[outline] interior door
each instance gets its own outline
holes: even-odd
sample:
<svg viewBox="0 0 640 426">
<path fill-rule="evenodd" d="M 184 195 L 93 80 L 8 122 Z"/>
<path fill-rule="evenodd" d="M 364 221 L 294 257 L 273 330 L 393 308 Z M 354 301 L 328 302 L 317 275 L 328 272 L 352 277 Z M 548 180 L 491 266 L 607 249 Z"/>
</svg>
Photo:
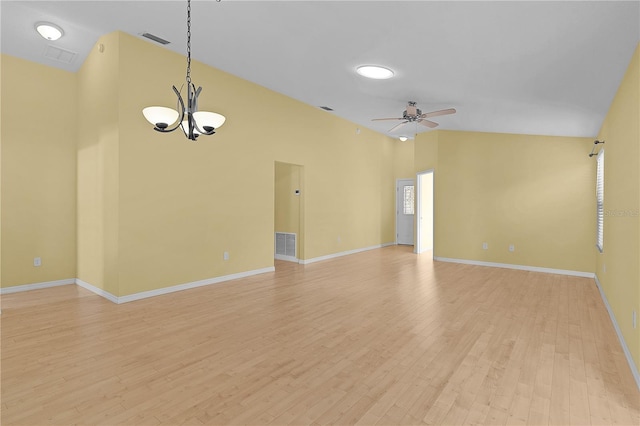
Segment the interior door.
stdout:
<svg viewBox="0 0 640 426">
<path fill-rule="evenodd" d="M 396 244 L 414 245 L 414 220 L 415 198 L 415 183 L 413 179 L 399 179 L 397 182 L 397 190 L 396 201 L 397 205 L 396 224 Z"/>
</svg>

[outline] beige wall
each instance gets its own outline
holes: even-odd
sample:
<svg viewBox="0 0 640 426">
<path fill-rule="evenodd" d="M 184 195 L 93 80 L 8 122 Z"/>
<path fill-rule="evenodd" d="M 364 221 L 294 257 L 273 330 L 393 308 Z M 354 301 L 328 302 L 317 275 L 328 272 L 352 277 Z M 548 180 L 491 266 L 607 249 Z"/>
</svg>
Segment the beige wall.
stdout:
<svg viewBox="0 0 640 426">
<path fill-rule="evenodd" d="M 640 213 L 640 47 L 637 47 L 623 80 L 614 99 L 598 136 L 598 140 L 604 140 L 606 144 L 597 146 L 605 148 L 605 199 L 604 236 L 603 253 L 596 252 L 597 264 L 596 273 L 635 363 L 636 367 L 640 370 L 640 327 L 632 329 L 632 314 L 634 310 L 640 315 Z M 595 156 L 591 160 L 595 166 Z"/>
<path fill-rule="evenodd" d="M 587 155 L 591 148 L 592 139 L 467 132 L 440 131 L 438 135 L 435 216 L 435 255 L 441 257 L 473 260 L 586 272 L 594 272 L 595 205 L 594 192 L 595 168 Z M 489 250 L 482 250 L 482 242 L 488 242 Z M 516 247 L 514 252 L 507 251 L 510 243 Z"/>
<path fill-rule="evenodd" d="M 394 165 L 394 175 L 396 179 L 415 178 L 416 173 L 414 164 L 415 140 L 408 140 L 403 142 L 399 140 L 394 140 L 394 153 L 393 157 Z"/>
<path fill-rule="evenodd" d="M 297 235 L 296 242 L 296 252 L 297 256 L 301 256 L 300 247 L 300 242 L 304 236 L 300 235 L 302 230 L 300 224 L 301 218 L 302 190 L 298 196 L 294 191 L 301 190 L 301 182 L 302 166 L 285 163 L 275 162 L 274 168 L 275 178 L 275 192 L 274 196 L 275 208 L 275 232 L 295 233 Z"/>
<path fill-rule="evenodd" d="M 116 209 L 117 230 L 108 236 L 117 238 L 117 295 L 121 296 L 183 283 L 273 266 L 274 196 L 274 161 L 302 165 L 305 171 L 305 259 L 393 241 L 393 139 L 364 129 L 357 133 L 355 125 L 325 112 L 196 62 L 192 64 L 192 79 L 204 88 L 200 100 L 200 109 L 217 111 L 227 116 L 227 121 L 214 137 L 203 137 L 196 143 L 187 140 L 178 132 L 163 135 L 153 131 L 141 114 L 142 108 L 151 104 L 172 105 L 176 102 L 170 85 L 180 85 L 184 77 L 184 57 L 125 34 L 115 34 L 118 38 L 118 138 L 116 161 L 102 156 L 102 163 L 110 161 L 117 173 L 113 200 L 103 207 L 103 214 Z M 223 251 L 229 251 L 230 259 L 223 262 Z M 96 81 L 109 76 L 97 76 Z M 94 50 L 92 56 L 102 55 Z"/>
<path fill-rule="evenodd" d="M 274 226 L 275 232 L 288 232 L 296 234 L 296 257 L 299 259 L 304 259 L 304 199 L 304 167 L 293 164 L 283 163 L 276 161 L 274 165 L 275 181 L 275 194 L 274 199 L 275 207 L 275 221 Z M 296 196 L 296 190 L 301 191 Z"/>
<path fill-rule="evenodd" d="M 439 131 L 431 131 L 419 134 L 417 134 L 414 147 L 414 173 L 430 170 L 437 170 L 438 152 L 438 143 Z"/>
<path fill-rule="evenodd" d="M 76 177 L 75 147 L 76 143 L 76 75 L 2 54 L 1 95 L 2 108 L 1 123 L 1 180 L 2 230 L 1 286 L 6 287 L 74 278 L 76 269 Z M 42 257 L 41 267 L 33 267 L 34 257 Z"/>
<path fill-rule="evenodd" d="M 591 148 L 592 139 L 450 131 L 439 130 L 421 134 L 416 138 L 414 163 L 416 172 L 434 169 L 435 189 L 435 256 L 449 258 L 549 268 L 593 273 L 595 258 L 592 250 L 595 227 L 593 185 L 595 170 L 587 155 Z M 488 242 L 489 250 L 482 250 L 482 242 Z M 515 252 L 507 251 L 510 244 L 515 246 Z"/>
<path fill-rule="evenodd" d="M 119 154 L 119 81 L 119 33 L 113 33 L 101 38 L 96 45 L 78 73 L 78 93 L 77 184 L 77 242 L 78 246 L 77 265 L 77 278 L 119 296 L 118 277 L 118 202 L 119 176 L 118 172 Z M 103 52 L 98 48 L 103 45 Z"/>
<path fill-rule="evenodd" d="M 3 61 L 3 78 L 12 81 L 2 93 L 2 103 L 23 104 L 35 115 L 48 118 L 38 135 L 46 133 L 46 139 L 32 137 L 35 132 L 23 132 L 33 124 L 15 113 L 2 115 L 3 286 L 24 284 L 75 277 L 118 296 L 273 266 L 275 160 L 302 165 L 305 171 L 306 214 L 301 218 L 303 229 L 307 229 L 307 244 L 300 249 L 305 259 L 394 241 L 394 139 L 358 127 L 328 113 L 196 62 L 192 63 L 194 81 L 204 87 L 199 106 L 225 114 L 228 120 L 215 136 L 191 143 L 178 132 L 163 135 L 153 131 L 141 114 L 142 107 L 155 104 L 171 106 L 176 102 L 170 85 L 180 85 L 184 77 L 184 57 L 120 32 L 102 36 L 77 74 L 65 73 L 13 58 Z M 34 173 L 48 179 L 44 186 L 31 185 Z M 34 255 L 43 256 L 43 267 L 35 270 L 31 265 Z M 17 93 L 20 87 L 34 87 L 33 93 Z M 48 112 L 46 99 L 59 107 Z M 247 122 L 248 111 L 261 111 Z M 223 250 L 230 252 L 230 260 L 223 261 Z M 48 156 L 34 156 L 41 148 L 36 142 Z"/>
</svg>

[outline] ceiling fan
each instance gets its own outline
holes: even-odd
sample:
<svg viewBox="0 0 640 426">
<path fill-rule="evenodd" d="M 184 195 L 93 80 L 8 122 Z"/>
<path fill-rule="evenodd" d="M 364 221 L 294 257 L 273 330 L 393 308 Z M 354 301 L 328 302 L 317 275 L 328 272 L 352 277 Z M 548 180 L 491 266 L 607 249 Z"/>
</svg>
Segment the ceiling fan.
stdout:
<svg viewBox="0 0 640 426">
<path fill-rule="evenodd" d="M 428 118 L 444 115 L 455 114 L 456 110 L 452 108 L 423 113 L 420 109 L 416 107 L 416 101 L 409 101 L 407 106 L 401 118 L 384 118 L 372 119 L 372 121 L 397 120 L 403 121 L 389 130 L 390 133 L 409 123 L 415 122 L 420 124 L 429 128 L 434 128 L 438 126 L 438 123 L 428 120 Z"/>
</svg>

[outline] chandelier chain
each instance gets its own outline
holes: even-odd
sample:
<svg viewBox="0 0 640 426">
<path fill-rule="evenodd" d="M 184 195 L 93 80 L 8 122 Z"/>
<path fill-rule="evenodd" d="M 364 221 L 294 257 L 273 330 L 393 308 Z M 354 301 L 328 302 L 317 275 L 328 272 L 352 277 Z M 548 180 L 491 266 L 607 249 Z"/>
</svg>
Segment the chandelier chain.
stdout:
<svg viewBox="0 0 640 426">
<path fill-rule="evenodd" d="M 202 111 L 202 117 L 195 121 L 198 111 L 198 97 L 203 87 L 196 88 L 191 79 L 191 0 L 187 0 L 187 37 L 186 41 L 187 47 L 186 58 L 187 56 L 186 75 L 187 92 L 185 99 L 181 94 L 184 84 L 179 91 L 174 84 L 172 88 L 177 97 L 177 111 L 170 108 L 155 106 L 147 107 L 143 109 L 143 114 L 148 121 L 154 125 L 154 130 L 163 133 L 173 132 L 180 127 L 189 140 L 196 141 L 199 135 L 213 135 L 216 129 L 224 124 L 225 118 L 223 115 L 206 111 Z M 218 3 L 222 0 L 216 0 Z"/>
<path fill-rule="evenodd" d="M 190 73 L 191 71 L 190 67 L 191 63 L 191 1 L 189 0 L 187 2 L 187 62 L 186 79 L 187 85 L 191 85 L 191 77 Z"/>
</svg>

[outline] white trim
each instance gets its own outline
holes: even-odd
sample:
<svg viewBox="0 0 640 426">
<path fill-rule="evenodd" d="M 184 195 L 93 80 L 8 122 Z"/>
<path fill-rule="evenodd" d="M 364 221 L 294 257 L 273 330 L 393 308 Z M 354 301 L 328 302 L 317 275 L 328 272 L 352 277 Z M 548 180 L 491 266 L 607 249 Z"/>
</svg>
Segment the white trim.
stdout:
<svg viewBox="0 0 640 426">
<path fill-rule="evenodd" d="M 287 261 L 290 262 L 299 263 L 299 259 L 296 257 L 283 255 L 275 254 L 274 257 L 277 260 Z"/>
<path fill-rule="evenodd" d="M 422 250 L 421 238 L 420 237 L 422 229 L 421 223 L 422 211 L 422 187 L 421 178 L 426 175 L 431 174 L 432 176 L 432 213 L 432 226 L 433 230 L 432 253 L 435 253 L 435 171 L 433 168 L 417 173 L 416 176 L 416 195 L 415 224 L 416 222 L 414 252 L 416 254 L 420 254 L 427 250 Z"/>
<path fill-rule="evenodd" d="M 75 283 L 79 286 L 94 293 L 95 294 L 105 298 L 114 303 L 118 303 L 118 297 L 104 290 L 90 284 L 80 279 L 75 278 Z"/>
<path fill-rule="evenodd" d="M 42 289 L 64 285 L 75 284 L 75 279 L 71 278 L 72 279 L 67 279 L 52 281 L 37 283 L 22 285 L 0 288 L 0 294 L 8 294 L 33 290 Z"/>
<path fill-rule="evenodd" d="M 536 272 L 564 275 L 588 278 L 595 278 L 595 273 L 578 271 L 566 270 L 531 266 L 510 264 L 498 263 L 481 261 L 461 259 L 447 258 L 434 256 L 434 260 L 438 261 L 473 265 L 503 268 Z"/>
<path fill-rule="evenodd" d="M 117 299 L 117 303 L 120 304 L 142 299 L 195 288 L 200 287 L 251 276 L 275 271 L 275 267 L 270 267 L 228 275 L 187 283 L 172 286 L 133 294 L 119 297 Z"/>
<path fill-rule="evenodd" d="M 600 293 L 601 297 L 608 312 L 610 318 L 615 330 L 619 341 L 621 345 L 626 358 L 637 386 L 640 391 L 640 374 L 636 366 L 629 350 L 626 344 L 626 342 L 618 325 L 616 318 L 612 309 L 608 302 L 608 301 L 597 275 L 595 275 L 595 282 Z"/>
<path fill-rule="evenodd" d="M 299 261 L 299 263 L 304 265 L 321 261 L 328 260 L 340 257 L 367 251 L 381 248 L 397 244 L 394 242 L 383 243 L 383 244 L 366 247 L 327 255 L 309 259 L 304 259 Z"/>
<path fill-rule="evenodd" d="M 232 280 L 248 277 L 259 274 L 271 272 L 275 272 L 275 267 L 270 267 L 223 276 L 187 283 L 177 285 L 119 297 L 80 279 L 76 278 L 10 287 L 0 288 L 0 294 L 5 294 L 46 288 L 64 285 L 75 284 L 109 300 L 114 303 L 119 304 L 170 293 Z"/>
</svg>

